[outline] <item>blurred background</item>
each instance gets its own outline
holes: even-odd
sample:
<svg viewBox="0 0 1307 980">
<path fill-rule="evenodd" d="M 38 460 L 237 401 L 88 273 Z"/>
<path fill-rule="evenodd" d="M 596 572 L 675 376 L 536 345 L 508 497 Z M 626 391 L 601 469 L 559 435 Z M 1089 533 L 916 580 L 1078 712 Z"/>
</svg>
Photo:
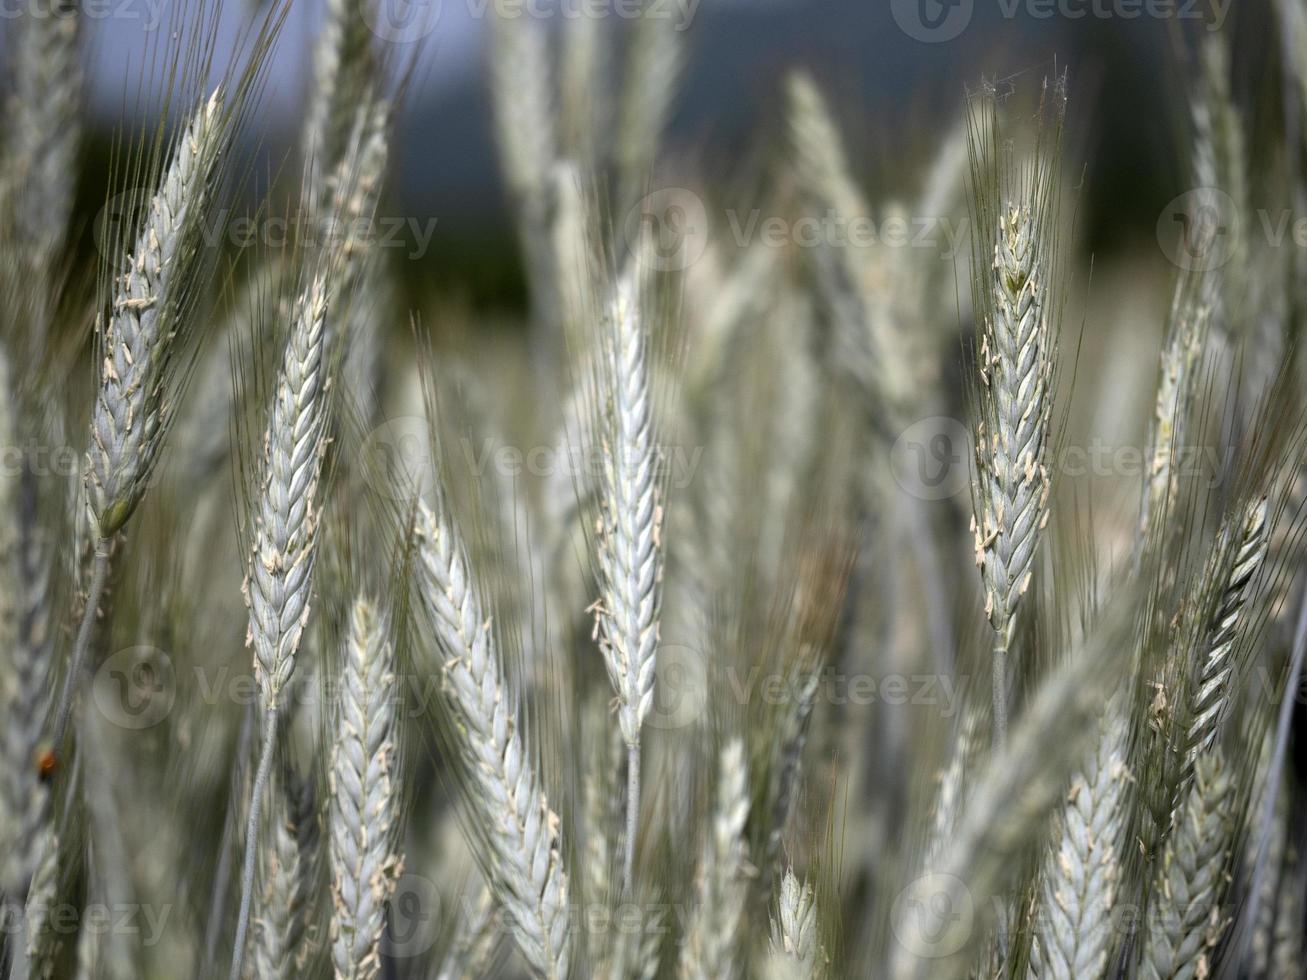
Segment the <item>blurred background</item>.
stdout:
<svg viewBox="0 0 1307 980">
<path fill-rule="evenodd" d="M 864 186 L 892 189 L 913 178 L 960 115 L 965 89 L 987 79 L 1016 90 L 1033 88 L 1060 67 L 1070 71 L 1072 131 L 1067 159 L 1085 175 L 1077 223 L 1086 249 L 1100 255 L 1144 245 L 1152 261 L 1165 261 L 1153 246 L 1155 219 L 1168 200 L 1184 190 L 1186 121 L 1184 36 L 1217 26 L 1230 38 L 1235 62 L 1234 95 L 1242 105 L 1277 113 L 1278 61 L 1271 3 L 1185 0 L 1148 3 L 1168 16 L 1143 16 L 1131 0 L 953 0 L 954 7 L 931 0 L 674 0 L 689 52 L 681 87 L 673 108 L 661 157 L 671 172 L 691 170 L 724 193 L 747 193 L 775 170 L 783 137 L 781 85 L 787 70 L 801 66 L 813 73 L 830 100 Z M 495 150 L 488 78 L 489 0 L 387 0 L 382 15 L 418 28 L 392 45 L 395 62 L 413 69 L 396 135 L 391 209 L 419 220 L 437 219 L 431 246 L 406 271 L 462 292 L 475 306 L 520 303 L 524 294 Z M 87 93 L 99 137 L 87 152 L 103 154 L 115 129 L 149 102 L 124 103 L 123 92 L 137 90 L 157 32 L 186 17 L 194 0 L 89 0 L 83 12 L 90 78 Z M 264 115 L 252 126 L 267 143 L 269 161 L 292 159 L 324 0 L 294 0 L 268 80 Z M 584 0 L 533 0 L 526 9 L 559 27 Z M 221 12 L 221 44 L 234 45 L 249 4 L 229 3 Z M 617 54 L 628 39 L 631 21 L 609 15 L 601 27 L 604 46 Z M 105 167 L 87 166 L 82 206 L 103 201 Z M 914 17 L 950 16 L 939 29 L 913 29 Z M 28 0 L 6 0 L 5 30 Z"/>
</svg>

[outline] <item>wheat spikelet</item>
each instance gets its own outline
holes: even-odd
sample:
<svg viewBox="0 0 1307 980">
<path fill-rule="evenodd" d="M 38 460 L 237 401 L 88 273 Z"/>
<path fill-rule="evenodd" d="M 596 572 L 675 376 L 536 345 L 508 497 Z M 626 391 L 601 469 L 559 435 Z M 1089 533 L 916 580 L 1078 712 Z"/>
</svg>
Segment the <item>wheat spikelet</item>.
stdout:
<svg viewBox="0 0 1307 980">
<path fill-rule="evenodd" d="M 816 908 L 811 884 L 799 882 L 791 868 L 787 868 L 783 877 L 775 915 L 772 920 L 770 951 L 770 974 L 778 978 L 789 977 L 795 980 L 811 980 L 819 975 L 819 950 Z"/>
<path fill-rule="evenodd" d="M 509 918 L 522 953 L 540 975 L 553 980 L 566 980 L 570 955 L 570 922 L 567 902 L 568 880 L 562 857 L 557 816 L 548 808 L 539 778 L 520 732 L 486 611 L 477 592 L 463 545 L 441 499 L 434 509 L 420 501 L 415 523 L 418 597 L 435 630 L 442 655 L 441 671 L 456 729 L 457 747 L 463 755 L 470 784 L 468 803 L 483 821 L 493 893 Z"/>
<path fill-rule="evenodd" d="M 385 907 L 401 864 L 397 855 L 397 799 L 392 777 L 396 747 L 396 691 L 393 670 L 393 648 L 386 619 L 368 597 L 359 597 L 354 604 L 345 651 L 340 714 L 331 765 L 331 797 L 330 852 L 333 885 L 332 956 L 337 978 L 376 978 L 380 968 L 379 942 L 384 924 Z"/>
<path fill-rule="evenodd" d="M 697 874 L 696 893 L 697 905 L 679 963 L 679 976 L 685 980 L 724 980 L 737 974 L 736 948 L 741 935 L 751 870 L 744 830 L 750 806 L 747 764 L 742 741 L 734 739 L 721 751 L 715 807 Z"/>
<path fill-rule="evenodd" d="M 1147 934 L 1142 943 L 1143 955 L 1139 976 L 1149 979 L 1210 976 L 1212 954 L 1229 923 L 1220 905 L 1226 889 L 1226 871 L 1234 829 L 1235 789 L 1219 750 L 1203 756 L 1196 762 L 1194 784 L 1179 822 L 1165 848 L 1157 867 L 1150 902 Z"/>
<path fill-rule="evenodd" d="M 1123 713 L 1110 708 L 1087 766 L 1073 777 L 1062 811 L 1055 847 L 1044 873 L 1042 913 L 1036 926 L 1041 960 L 1039 978 L 1103 978 L 1113 946 L 1113 910 L 1121 883 L 1129 778 L 1125 763 L 1128 730 Z"/>
<path fill-rule="evenodd" d="M 1226 535 L 1236 535 L 1237 546 L 1231 554 L 1220 548 L 1217 553 L 1229 561 L 1216 606 L 1204 636 L 1201 658 L 1190 688 L 1186 728 L 1180 748 L 1181 768 L 1174 802 L 1179 807 L 1192 780 L 1196 759 L 1214 746 L 1233 696 L 1232 680 L 1238 663 L 1239 644 L 1244 635 L 1246 605 L 1255 592 L 1257 577 L 1267 555 L 1269 539 L 1268 500 L 1263 497 L 1254 500 L 1245 510 L 1238 525 L 1227 530 Z M 1212 571 L 1218 571 L 1223 562 L 1212 563 Z"/>
<path fill-rule="evenodd" d="M 176 144 L 163 184 L 150 201 L 148 215 L 120 278 L 101 340 L 103 359 L 87 454 L 86 491 L 99 538 L 107 538 L 124 525 L 141 498 L 157 456 L 166 424 L 165 383 L 178 323 L 179 296 L 192 285 L 187 280 L 195 254 L 197 234 L 221 146 L 221 99 L 216 91 L 197 111 Z"/>
<path fill-rule="evenodd" d="M 662 519 L 657 480 L 652 395 L 648 364 L 648 334 L 638 306 L 636 277 L 626 277 L 618 285 L 609 316 L 612 332 L 607 350 L 605 384 L 609 412 L 603 470 L 603 497 L 599 551 L 601 602 L 597 615 L 604 663 L 617 696 L 619 725 L 628 748 L 628 805 L 624 881 L 629 885 L 632 872 L 639 801 L 640 734 L 653 699 L 661 586 L 662 552 L 660 533 Z"/>
</svg>

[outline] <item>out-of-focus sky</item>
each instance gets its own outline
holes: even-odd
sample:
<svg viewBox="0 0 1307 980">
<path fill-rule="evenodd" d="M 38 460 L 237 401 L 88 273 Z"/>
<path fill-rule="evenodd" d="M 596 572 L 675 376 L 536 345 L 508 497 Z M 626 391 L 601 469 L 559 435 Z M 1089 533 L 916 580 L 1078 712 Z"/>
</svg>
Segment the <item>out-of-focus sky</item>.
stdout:
<svg viewBox="0 0 1307 980">
<path fill-rule="evenodd" d="M 712 182 L 729 182 L 748 150 L 777 145 L 782 128 L 778 95 L 785 70 L 802 65 L 815 73 L 834 104 L 861 174 L 872 181 L 918 167 L 959 114 L 964 86 L 990 76 L 1032 89 L 1058 65 L 1071 69 L 1075 139 L 1087 169 L 1088 214 L 1154 214 L 1172 193 L 1183 166 L 1184 83 L 1176 78 L 1175 37 L 1205 29 L 1187 11 L 1232 21 L 1237 12 L 1251 25 L 1252 42 L 1269 22 L 1263 9 L 1228 10 L 1228 1 L 1098 0 L 698 0 L 664 0 L 690 12 L 686 34 L 690 57 L 668 144 L 672 153 L 692 153 Z M 418 66 L 398 132 L 396 193 L 411 212 L 439 216 L 441 235 L 483 231 L 487 214 L 503 215 L 486 81 L 487 0 L 380 0 L 382 28 L 403 20 L 432 27 L 418 49 L 401 42 L 398 60 L 417 49 Z M 193 16 L 201 0 L 83 0 L 92 111 L 108 127 L 121 120 L 161 32 Z M 325 0 L 294 0 L 267 84 L 265 113 L 257 122 L 274 147 L 298 135 L 312 42 Z M 219 49 L 233 45 L 251 8 L 249 1 L 226 0 L 221 13 Z M 575 11 L 586 0 L 525 0 L 528 10 Z M 30 0 L 0 0 L 6 22 Z M 615 37 L 630 23 L 609 15 Z M 1169 17 L 1136 14 L 1144 8 L 1172 11 Z"/>
</svg>

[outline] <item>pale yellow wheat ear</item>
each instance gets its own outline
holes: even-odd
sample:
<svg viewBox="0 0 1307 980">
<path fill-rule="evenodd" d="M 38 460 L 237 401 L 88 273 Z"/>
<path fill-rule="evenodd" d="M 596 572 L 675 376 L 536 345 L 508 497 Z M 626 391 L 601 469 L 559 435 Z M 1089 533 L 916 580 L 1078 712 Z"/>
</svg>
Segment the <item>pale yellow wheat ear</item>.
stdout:
<svg viewBox="0 0 1307 980">
<path fill-rule="evenodd" d="M 1043 126 L 1032 154 L 1022 162 L 1005 138 L 992 92 L 973 98 L 971 126 L 973 241 L 973 296 L 977 317 L 975 396 L 976 475 L 973 484 L 975 558 L 981 572 L 987 616 L 995 634 L 992 657 L 994 725 L 999 742 L 1006 732 L 1008 707 L 1008 662 L 1016 636 L 1019 614 L 1034 574 L 1040 540 L 1048 518 L 1051 486 L 1048 461 L 1056 350 L 1061 309 L 1058 233 L 1058 171 L 1065 79 L 1046 87 Z"/>
</svg>

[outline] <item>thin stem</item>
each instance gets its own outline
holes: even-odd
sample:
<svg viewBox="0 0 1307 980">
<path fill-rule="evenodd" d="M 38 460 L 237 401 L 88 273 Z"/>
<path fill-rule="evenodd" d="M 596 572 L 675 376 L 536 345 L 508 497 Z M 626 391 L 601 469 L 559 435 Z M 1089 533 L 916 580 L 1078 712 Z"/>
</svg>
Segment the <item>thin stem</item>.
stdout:
<svg viewBox="0 0 1307 980">
<path fill-rule="evenodd" d="M 1260 818 L 1260 839 L 1249 894 L 1248 922 L 1255 923 L 1260 899 L 1260 884 L 1265 871 L 1269 830 L 1274 817 L 1289 737 L 1298 686 L 1302 674 L 1304 655 L 1307 650 L 1307 591 L 1305 589 L 1295 628 L 1290 667 L 1281 699 L 1265 797 Z M 1253 930 L 1245 930 L 1244 948 Z"/>
<path fill-rule="evenodd" d="M 221 927 L 222 909 L 226 901 L 229 871 L 235 848 L 234 840 L 243 785 L 248 774 L 244 763 L 249 751 L 255 714 L 252 706 L 244 712 L 236 749 L 236 763 L 233 767 L 231 791 L 236 813 L 230 813 L 224 823 L 218 863 L 211 892 L 210 911 L 206 927 L 204 963 L 212 965 Z"/>
<path fill-rule="evenodd" d="M 630 895 L 633 887 L 633 870 L 639 814 L 640 786 L 640 742 L 638 736 L 636 741 L 628 745 L 628 779 L 626 829 L 626 835 L 624 844 L 623 889 L 625 894 Z"/>
<path fill-rule="evenodd" d="M 993 721 L 995 746 L 1000 747 L 1006 744 L 1008 715 L 1007 694 L 1007 671 L 1008 651 L 1005 645 L 1000 644 L 995 647 L 993 653 Z"/>
<path fill-rule="evenodd" d="M 245 851 L 242 876 L 241 897 L 229 979 L 239 980 L 249 919 L 258 847 L 259 820 L 263 791 L 269 777 L 276 737 L 278 708 L 275 703 L 266 708 L 264 720 L 264 734 L 259 763 L 251 793 L 246 831 Z"/>
<path fill-rule="evenodd" d="M 108 539 L 102 537 L 97 540 L 93 565 L 90 589 L 76 639 L 68 672 L 65 678 L 61 693 L 52 743 L 56 751 L 62 745 L 70 719 L 78 683 L 89 646 L 95 619 L 107 574 L 109 547 Z"/>
</svg>

